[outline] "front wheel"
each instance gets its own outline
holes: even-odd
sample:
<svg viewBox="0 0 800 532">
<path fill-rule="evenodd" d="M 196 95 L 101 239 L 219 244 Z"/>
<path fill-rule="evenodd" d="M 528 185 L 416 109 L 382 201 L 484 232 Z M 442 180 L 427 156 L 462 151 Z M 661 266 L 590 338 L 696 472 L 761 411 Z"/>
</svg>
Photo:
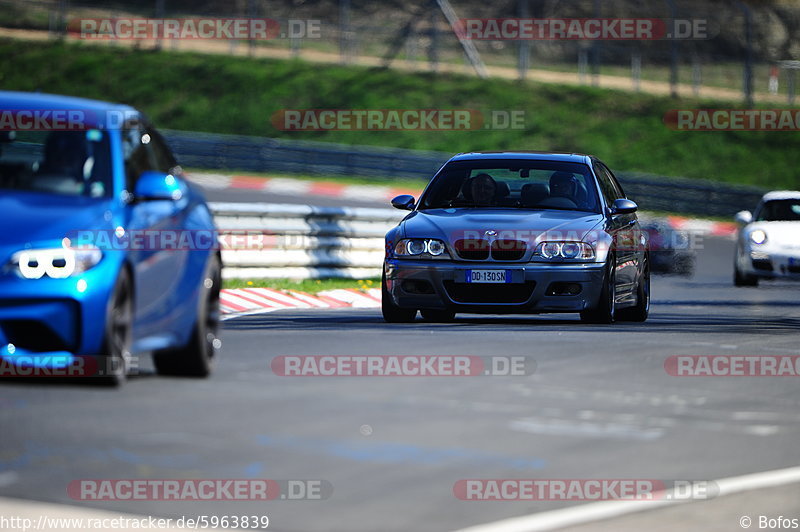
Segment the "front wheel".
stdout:
<svg viewBox="0 0 800 532">
<path fill-rule="evenodd" d="M 757 277 L 741 273 L 738 266 L 734 265 L 734 285 L 738 287 L 753 287 L 758 285 L 758 279 Z"/>
<path fill-rule="evenodd" d="M 622 321 L 643 322 L 647 320 L 649 313 L 651 294 L 650 267 L 649 262 L 646 258 L 642 276 L 637 287 L 637 304 L 633 307 L 622 310 L 618 313 L 618 319 Z"/>
<path fill-rule="evenodd" d="M 615 264 L 615 259 L 610 254 L 607 264 L 600 296 L 596 308 L 581 312 L 581 320 L 588 323 L 607 324 L 614 323 L 616 318 L 615 297 L 616 293 Z"/>
<path fill-rule="evenodd" d="M 126 381 L 131 359 L 133 307 L 132 284 L 128 270 L 123 267 L 119 274 L 107 306 L 102 356 L 98 357 L 99 367 L 97 375 L 99 382 L 105 385 L 120 386 Z"/>
<path fill-rule="evenodd" d="M 413 322 L 416 316 L 417 310 L 415 309 L 405 309 L 397 306 L 392 300 L 392 298 L 386 286 L 386 277 L 384 272 L 382 279 L 382 292 L 381 309 L 384 320 L 388 323 L 406 323 Z"/>
<path fill-rule="evenodd" d="M 185 347 L 160 351 L 153 354 L 154 364 L 158 373 L 164 375 L 199 377 L 208 377 L 213 369 L 214 355 L 220 344 L 218 337 L 220 310 L 221 268 L 219 260 L 216 256 L 212 256 L 210 260 L 200 288 L 200 292 L 197 316 L 189 341 Z"/>
</svg>

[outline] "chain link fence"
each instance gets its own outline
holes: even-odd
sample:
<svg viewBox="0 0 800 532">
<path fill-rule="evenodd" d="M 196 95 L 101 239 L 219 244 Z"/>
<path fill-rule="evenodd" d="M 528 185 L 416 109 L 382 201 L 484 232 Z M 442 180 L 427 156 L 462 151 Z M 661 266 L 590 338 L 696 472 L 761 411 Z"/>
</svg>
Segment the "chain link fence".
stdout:
<svg viewBox="0 0 800 532">
<path fill-rule="evenodd" d="M 191 17 L 222 18 L 269 18 L 277 25 L 271 38 L 241 40 L 143 39 L 127 45 L 257 56 L 299 57 L 314 61 L 393 66 L 411 70 L 473 73 L 479 69 L 454 30 L 452 15 L 459 21 L 514 18 L 544 20 L 599 19 L 647 19 L 664 21 L 667 28 L 684 38 L 666 39 L 664 35 L 632 40 L 597 40 L 562 38 L 519 40 L 508 38 L 468 39 L 490 75 L 586 84 L 677 95 L 757 102 L 794 103 L 796 59 L 800 59 L 800 8 L 785 2 L 763 2 L 666 0 L 647 2 L 628 0 L 505 0 L 489 3 L 467 0 L 419 0 L 372 3 L 365 0 L 321 0 L 313 3 L 293 0 L 154 0 L 136 1 L 6 0 L 0 14 L 0 27 L 6 31 L 45 34 L 51 38 L 79 38 L 81 20 L 134 18 L 177 19 Z M 125 45 L 118 40 L 106 39 L 108 46 Z"/>
</svg>

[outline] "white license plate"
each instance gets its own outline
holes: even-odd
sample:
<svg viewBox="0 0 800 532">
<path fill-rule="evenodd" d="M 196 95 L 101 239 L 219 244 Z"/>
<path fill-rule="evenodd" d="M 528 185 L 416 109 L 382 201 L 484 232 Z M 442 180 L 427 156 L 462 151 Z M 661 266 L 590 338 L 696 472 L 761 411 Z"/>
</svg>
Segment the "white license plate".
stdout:
<svg viewBox="0 0 800 532">
<path fill-rule="evenodd" d="M 465 270 L 465 283 L 508 283 L 512 282 L 512 270 Z"/>
</svg>

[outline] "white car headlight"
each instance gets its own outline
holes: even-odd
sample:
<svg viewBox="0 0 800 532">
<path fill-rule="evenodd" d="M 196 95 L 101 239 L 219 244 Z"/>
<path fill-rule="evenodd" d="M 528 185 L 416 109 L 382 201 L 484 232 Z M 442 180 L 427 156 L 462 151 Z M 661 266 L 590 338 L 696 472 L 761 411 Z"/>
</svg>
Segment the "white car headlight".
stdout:
<svg viewBox="0 0 800 532">
<path fill-rule="evenodd" d="M 547 241 L 539 243 L 533 255 L 548 259 L 586 260 L 593 260 L 595 257 L 595 249 L 591 244 L 583 242 L 566 241 L 566 242 Z"/>
<path fill-rule="evenodd" d="M 67 248 L 56 248 L 33 249 L 20 251 L 14 254 L 11 259 L 11 267 L 16 269 L 19 275 L 27 279 L 37 279 L 47 276 L 54 279 L 65 278 L 82 273 L 99 263 L 102 258 L 102 251 L 94 247 Z"/>
<path fill-rule="evenodd" d="M 397 242 L 394 248 L 394 252 L 397 256 L 401 256 L 405 257 L 427 255 L 431 257 L 449 256 L 446 251 L 445 245 L 441 240 L 433 239 L 404 239 Z"/>
<path fill-rule="evenodd" d="M 754 243 L 759 245 L 765 243 L 767 239 L 767 235 L 765 231 L 757 229 L 750 233 L 750 240 Z"/>
</svg>

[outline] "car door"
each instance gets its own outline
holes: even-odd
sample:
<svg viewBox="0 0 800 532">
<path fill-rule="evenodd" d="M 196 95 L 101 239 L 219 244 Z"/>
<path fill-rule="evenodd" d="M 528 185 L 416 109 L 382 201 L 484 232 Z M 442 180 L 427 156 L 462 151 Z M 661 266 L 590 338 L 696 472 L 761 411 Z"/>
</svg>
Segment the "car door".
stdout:
<svg viewBox="0 0 800 532">
<path fill-rule="evenodd" d="M 156 138 L 144 123 L 128 123 L 124 133 L 125 171 L 128 191 L 133 193 L 133 200 L 129 205 L 129 220 L 127 229 L 131 234 L 131 244 L 130 254 L 133 267 L 135 294 L 135 315 L 134 332 L 136 340 L 146 339 L 145 345 L 134 346 L 143 350 L 160 348 L 171 344 L 173 340 L 167 326 L 170 315 L 174 310 L 174 302 L 170 300 L 175 295 L 186 253 L 179 250 L 182 200 L 163 200 L 143 201 L 135 197 L 136 180 L 145 171 L 169 172 L 166 160 L 158 151 Z"/>
<path fill-rule="evenodd" d="M 611 172 L 601 161 L 595 161 L 594 167 L 601 189 L 604 198 L 609 210 L 606 214 L 607 218 L 606 230 L 612 237 L 616 260 L 616 301 L 624 301 L 632 297 L 635 292 L 637 265 L 636 252 L 637 245 L 636 236 L 638 229 L 638 220 L 635 214 L 615 215 L 610 215 L 610 209 L 616 199 L 626 198 L 624 193 Z"/>
</svg>

